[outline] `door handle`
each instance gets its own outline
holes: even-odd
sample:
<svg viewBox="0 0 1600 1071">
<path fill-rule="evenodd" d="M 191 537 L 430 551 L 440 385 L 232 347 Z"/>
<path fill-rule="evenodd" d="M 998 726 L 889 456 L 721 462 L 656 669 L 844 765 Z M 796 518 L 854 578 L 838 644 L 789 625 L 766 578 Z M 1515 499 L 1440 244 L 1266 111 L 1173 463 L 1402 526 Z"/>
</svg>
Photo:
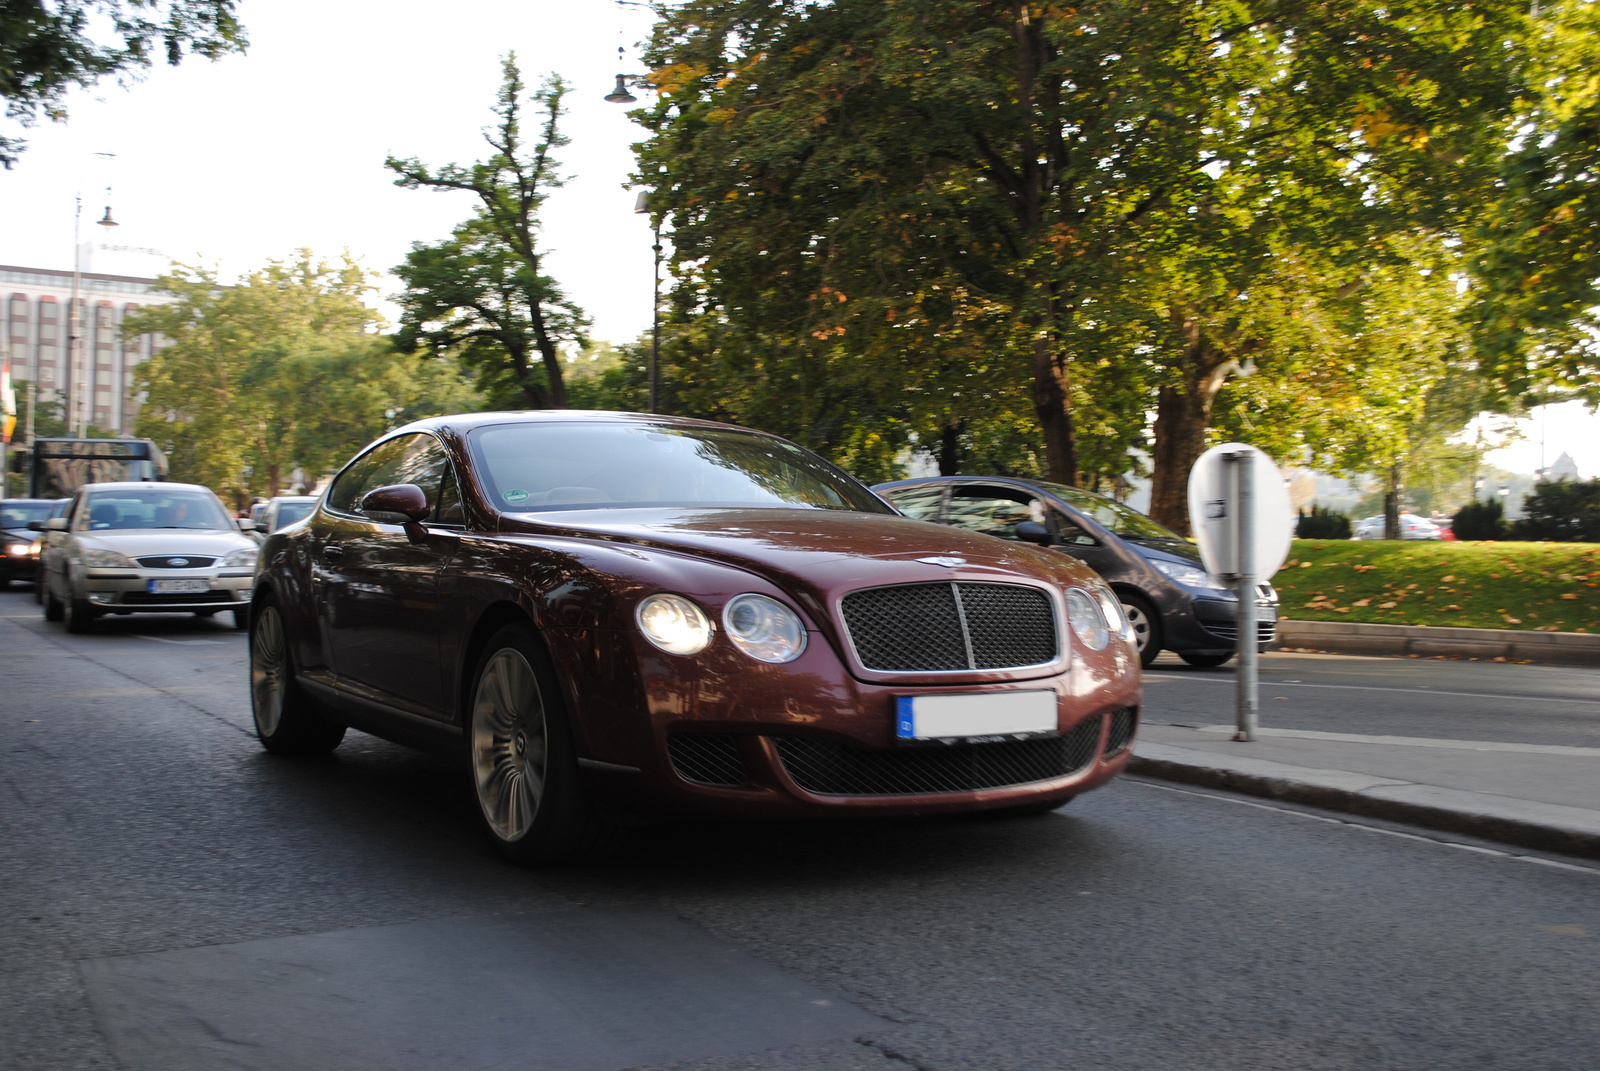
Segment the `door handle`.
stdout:
<svg viewBox="0 0 1600 1071">
<path fill-rule="evenodd" d="M 342 558 L 344 552 L 341 546 L 337 544 L 326 544 L 323 550 L 323 555 L 324 559 L 331 562 Z"/>
</svg>

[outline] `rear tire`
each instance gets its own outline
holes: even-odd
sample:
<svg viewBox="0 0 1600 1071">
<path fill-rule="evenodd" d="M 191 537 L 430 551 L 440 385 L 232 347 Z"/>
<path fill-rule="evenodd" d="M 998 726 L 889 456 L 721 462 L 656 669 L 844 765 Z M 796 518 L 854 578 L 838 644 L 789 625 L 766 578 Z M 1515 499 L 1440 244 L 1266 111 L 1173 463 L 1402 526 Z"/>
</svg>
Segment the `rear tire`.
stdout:
<svg viewBox="0 0 1600 1071">
<path fill-rule="evenodd" d="M 621 842 L 622 830 L 602 818 L 581 786 L 571 730 L 556 674 L 533 627 L 518 622 L 501 628 L 489 641 L 475 671 L 466 728 L 467 771 L 482 825 L 501 856 L 518 865 L 545 865 L 577 858 L 595 858 L 611 851 Z"/>
<path fill-rule="evenodd" d="M 1221 666 L 1234 657 L 1234 653 L 1230 652 L 1222 654 L 1205 654 L 1189 652 L 1180 652 L 1178 656 L 1191 666 L 1199 668 L 1213 668 Z"/>
<path fill-rule="evenodd" d="M 63 613 L 67 632 L 73 634 L 87 634 L 91 632 L 99 615 L 92 608 L 87 599 L 80 599 L 70 594 Z"/>
<path fill-rule="evenodd" d="M 337 747 L 345 735 L 346 727 L 331 720 L 303 691 L 296 680 L 282 616 L 275 605 L 268 601 L 257 613 L 250 639 L 250 682 L 252 707 L 258 738 L 267 750 L 276 754 L 296 755 L 325 753 Z"/>
<path fill-rule="evenodd" d="M 1162 639 L 1160 620 L 1150 603 L 1141 596 L 1119 592 L 1123 612 L 1134 632 L 1142 668 L 1148 668 L 1162 651 Z"/>
<path fill-rule="evenodd" d="M 249 608 L 243 609 L 236 609 L 232 611 L 234 626 L 237 630 L 247 630 L 250 628 L 251 618 Z"/>
</svg>

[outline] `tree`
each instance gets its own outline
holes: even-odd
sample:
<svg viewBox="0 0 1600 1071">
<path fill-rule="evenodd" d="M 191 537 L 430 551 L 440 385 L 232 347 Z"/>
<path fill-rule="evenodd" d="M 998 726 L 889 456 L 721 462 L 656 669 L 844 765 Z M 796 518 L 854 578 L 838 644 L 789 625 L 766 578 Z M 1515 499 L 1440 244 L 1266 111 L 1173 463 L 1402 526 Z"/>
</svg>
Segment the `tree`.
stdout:
<svg viewBox="0 0 1600 1071">
<path fill-rule="evenodd" d="M 91 87 L 105 76 L 115 75 L 125 82 L 149 67 L 158 53 L 170 65 L 178 66 L 186 52 L 213 59 L 246 48 L 246 36 L 234 15 L 235 0 L 26 0 L 0 0 L 0 96 L 6 101 L 6 116 L 30 127 L 41 115 L 58 122 L 66 118 L 64 99 L 71 87 Z M 10 170 L 26 145 L 22 140 L 0 136 L 0 163 Z M 95 30 L 109 29 L 110 41 L 96 40 Z"/>
<path fill-rule="evenodd" d="M 141 367 L 141 389 L 147 392 L 138 423 L 139 433 L 155 439 L 168 455 L 174 478 L 197 482 L 240 498 L 253 488 L 277 494 L 295 465 L 317 475 L 343 463 L 356 449 L 396 422 L 443 411 L 475 408 L 475 397 L 451 362 L 424 362 L 396 353 L 388 340 L 375 334 L 377 314 L 362 301 L 372 290 L 366 271 L 347 256 L 338 265 L 319 261 L 304 249 L 292 261 L 275 261 L 233 286 L 222 286 L 212 271 L 180 265 L 160 280 L 160 289 L 179 298 L 172 304 L 150 306 L 126 318 L 125 336 L 159 333 L 168 343 Z"/>
<path fill-rule="evenodd" d="M 565 83 L 554 75 L 530 99 L 544 111 L 539 140 L 529 147 L 522 132 L 525 87 L 513 52 L 502 60 L 503 81 L 494 110 L 498 122 L 484 134 L 494 152 L 487 161 L 465 166 L 450 164 L 433 171 L 414 159 L 387 158 L 385 165 L 398 174 L 397 186 L 472 193 L 479 203 L 472 217 L 454 229 L 451 238 L 433 245 L 416 243 L 396 272 L 407 287 L 399 298 L 404 313 L 397 342 L 405 350 L 424 349 L 434 355 L 452 352 L 478 373 L 480 387 L 491 392 L 508 384 L 521 390 L 532 408 L 565 408 L 569 402 L 562 372 L 561 346 L 567 343 L 585 344 L 589 320 L 542 268 L 544 252 L 538 244 L 538 214 L 551 189 L 562 184 L 552 152 L 569 142 L 560 132 Z"/>
</svg>

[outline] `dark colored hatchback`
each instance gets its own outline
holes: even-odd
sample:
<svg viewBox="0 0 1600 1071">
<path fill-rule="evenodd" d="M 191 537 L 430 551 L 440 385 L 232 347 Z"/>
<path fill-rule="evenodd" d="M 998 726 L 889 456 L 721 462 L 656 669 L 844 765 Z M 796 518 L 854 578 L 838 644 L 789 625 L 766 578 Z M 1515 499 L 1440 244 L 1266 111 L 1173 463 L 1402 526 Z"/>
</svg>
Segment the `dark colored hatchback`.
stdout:
<svg viewBox="0 0 1600 1071">
<path fill-rule="evenodd" d="M 1193 666 L 1220 666 L 1233 655 L 1236 645 L 1236 596 L 1228 584 L 1206 572 L 1194 545 L 1138 511 L 1104 496 L 1046 481 L 953 476 L 897 481 L 872 488 L 907 516 L 1015 541 L 1039 543 L 1082 560 L 1102 576 L 1116 593 L 1137 636 L 1142 665 L 1149 666 L 1163 649 L 1172 651 Z M 1263 649 L 1275 638 L 1279 599 L 1269 583 L 1259 584 L 1258 640 Z"/>
</svg>

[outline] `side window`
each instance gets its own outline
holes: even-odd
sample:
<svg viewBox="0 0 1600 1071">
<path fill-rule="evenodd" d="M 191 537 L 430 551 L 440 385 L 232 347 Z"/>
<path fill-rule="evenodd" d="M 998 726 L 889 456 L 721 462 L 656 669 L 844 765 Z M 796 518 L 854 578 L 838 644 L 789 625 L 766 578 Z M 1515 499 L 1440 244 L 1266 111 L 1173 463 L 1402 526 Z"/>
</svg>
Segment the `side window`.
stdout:
<svg viewBox="0 0 1600 1071">
<path fill-rule="evenodd" d="M 1008 487 L 968 485 L 955 488 L 950 497 L 948 523 L 958 528 L 1011 540 L 1016 540 L 1016 527 L 1020 522 L 1030 521 L 1047 524 L 1044 503 L 1029 492 Z"/>
<path fill-rule="evenodd" d="M 442 523 L 460 523 L 464 522 L 459 493 L 447 453 L 435 437 L 426 432 L 391 440 L 370 451 L 339 476 L 329 494 L 329 507 L 351 513 L 356 512 L 363 497 L 378 487 L 400 484 L 413 484 L 420 488 L 434 509 L 433 519 Z"/>
<path fill-rule="evenodd" d="M 1050 513 L 1055 525 L 1056 535 L 1056 545 L 1089 546 L 1097 545 L 1096 539 L 1087 532 L 1076 520 L 1057 508 L 1051 508 Z"/>
<path fill-rule="evenodd" d="M 465 517 L 461 502 L 458 483 L 452 468 L 446 457 L 442 475 L 439 495 L 434 512 L 434 521 L 444 524 L 465 524 Z"/>
<path fill-rule="evenodd" d="M 328 495 L 327 503 L 330 508 L 347 513 L 356 513 L 362 497 L 370 490 L 398 481 L 382 478 L 383 474 L 395 472 L 406 452 L 417 436 L 407 436 L 385 442 L 369 451 L 350 464 L 336 479 Z"/>
<path fill-rule="evenodd" d="M 921 486 L 891 491 L 883 494 L 896 508 L 909 517 L 916 519 L 937 522 L 939 515 L 939 509 L 946 485 L 936 484 L 931 486 Z"/>
</svg>

